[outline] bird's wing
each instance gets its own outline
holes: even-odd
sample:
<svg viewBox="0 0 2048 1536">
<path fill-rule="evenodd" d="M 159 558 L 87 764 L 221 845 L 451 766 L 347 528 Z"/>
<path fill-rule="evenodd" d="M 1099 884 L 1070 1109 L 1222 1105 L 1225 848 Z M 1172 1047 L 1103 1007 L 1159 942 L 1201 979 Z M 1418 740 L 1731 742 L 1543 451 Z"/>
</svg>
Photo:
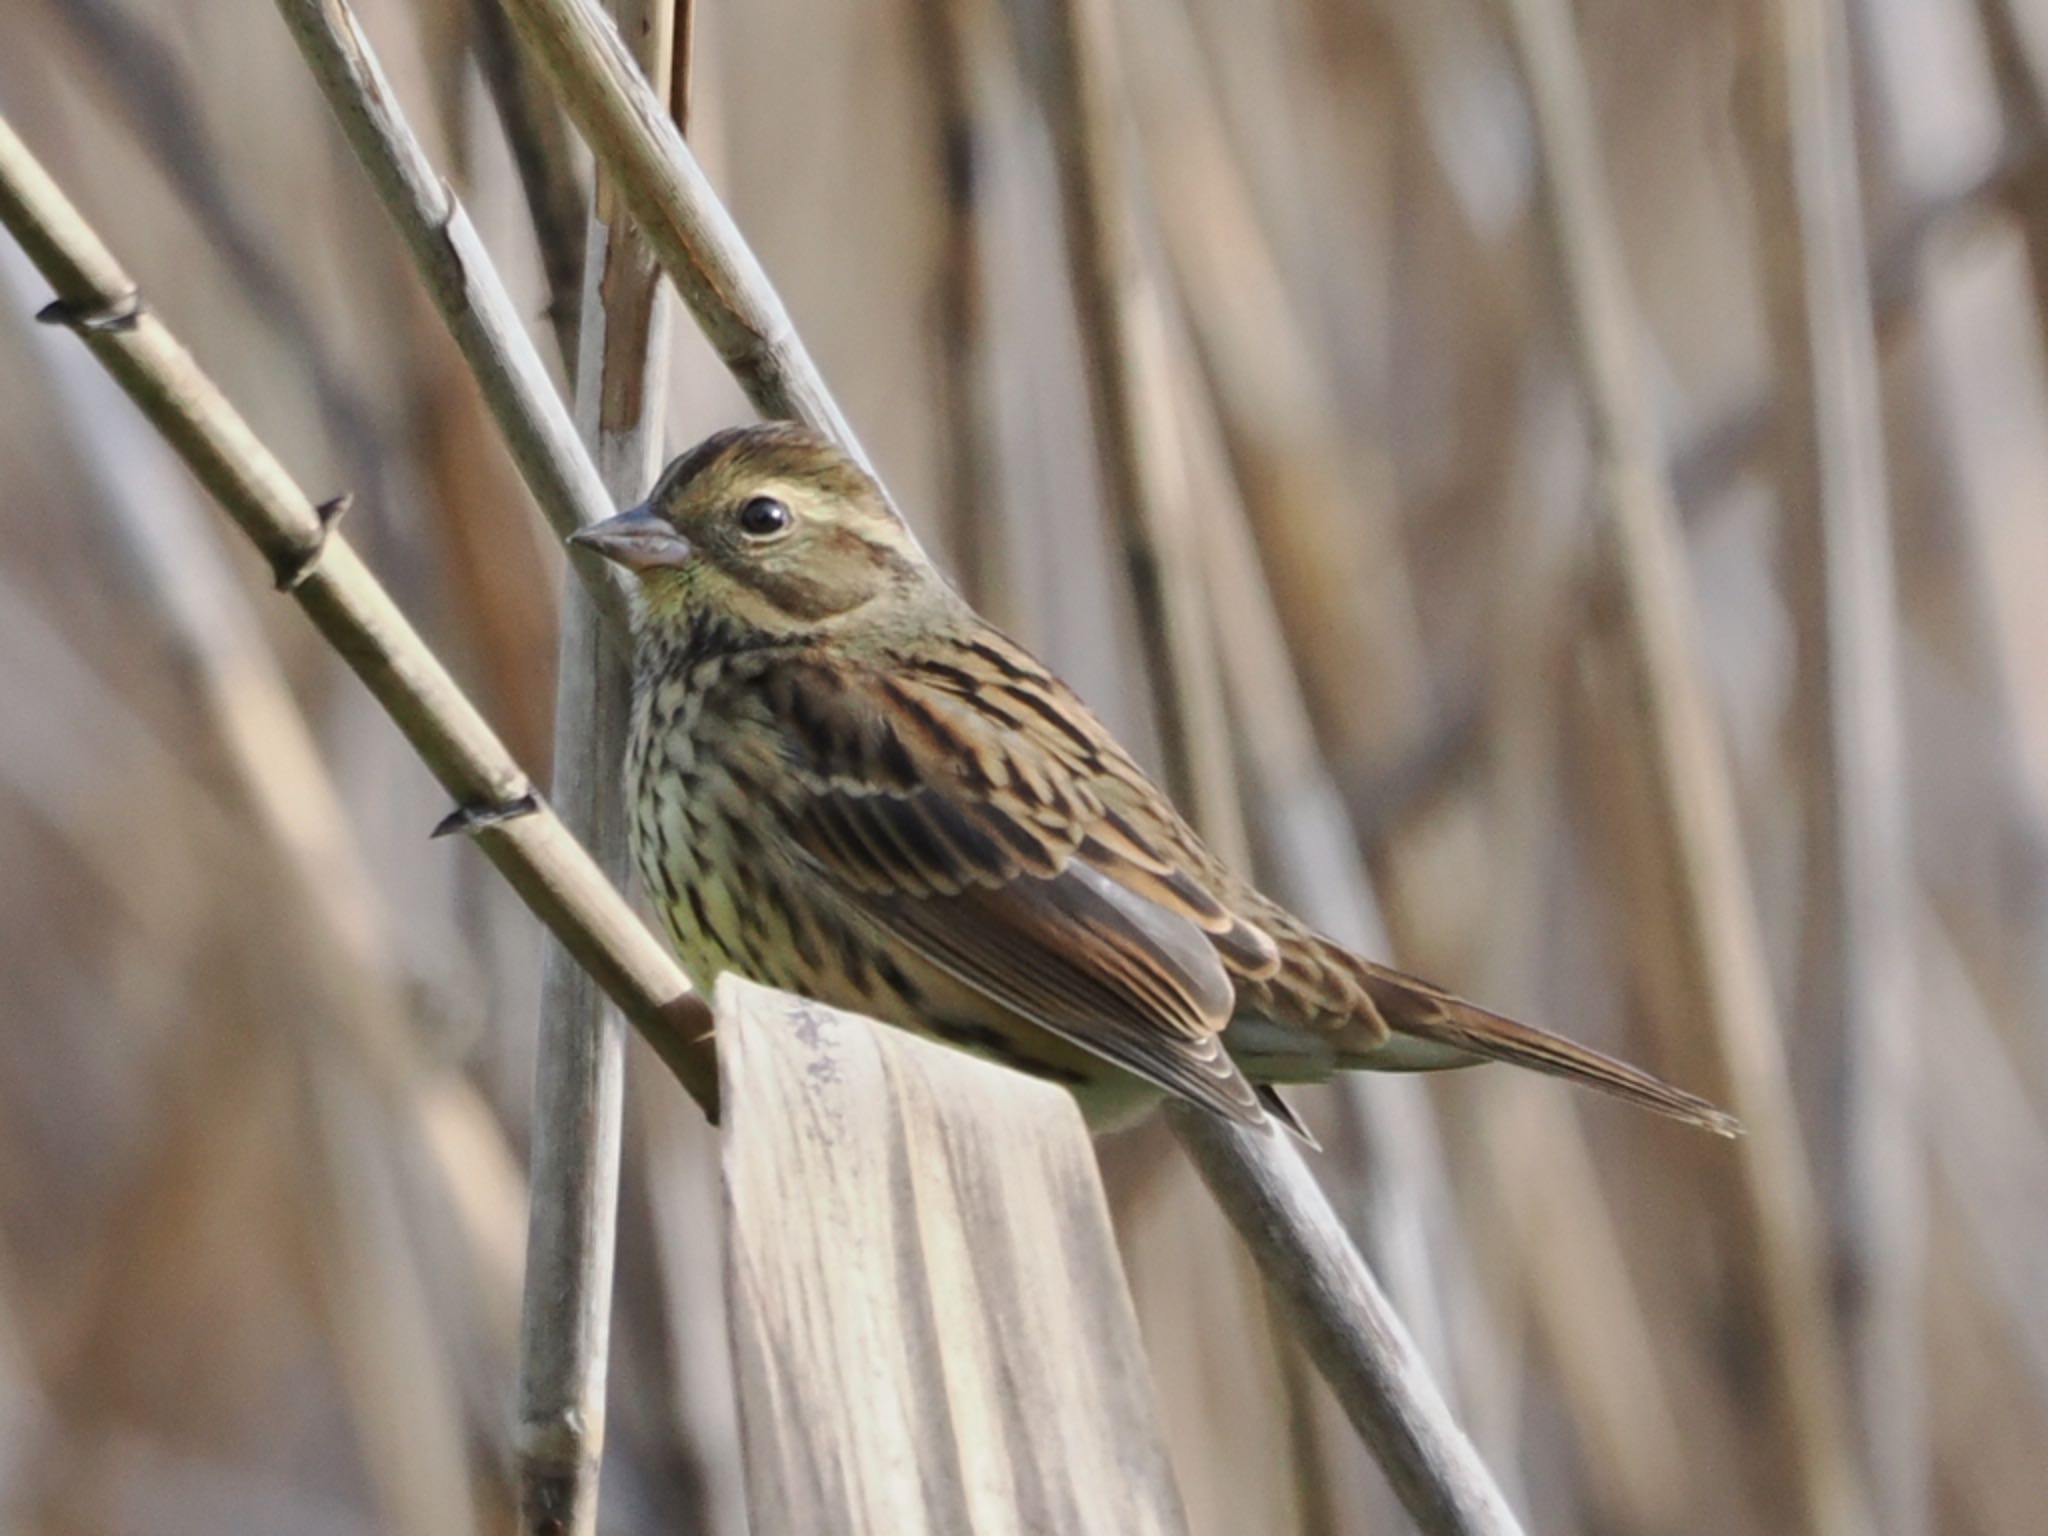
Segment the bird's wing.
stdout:
<svg viewBox="0 0 2048 1536">
<path fill-rule="evenodd" d="M 1270 938 L 1229 911 L 1189 868 L 1180 840 L 1193 838 L 1160 802 L 1161 819 L 1117 808 L 1121 775 L 1136 772 L 1082 705 L 1020 652 L 1001 650 L 1002 665 L 926 643 L 915 654 L 869 670 L 797 660 L 764 677 L 756 700 L 770 715 L 787 771 L 773 775 L 779 828 L 840 898 L 880 929 L 997 1004 L 1167 1090 L 1243 1121 L 1260 1119 L 1257 1098 L 1217 1039 L 1235 1004 L 1232 975 L 1263 975 L 1278 963 Z"/>
</svg>

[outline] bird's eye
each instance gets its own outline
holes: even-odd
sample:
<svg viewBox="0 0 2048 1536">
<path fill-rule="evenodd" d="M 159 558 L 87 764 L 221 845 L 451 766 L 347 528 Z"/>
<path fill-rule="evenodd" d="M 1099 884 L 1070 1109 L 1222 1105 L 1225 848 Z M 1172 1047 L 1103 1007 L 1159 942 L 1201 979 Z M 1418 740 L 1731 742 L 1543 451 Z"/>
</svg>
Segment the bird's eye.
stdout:
<svg viewBox="0 0 2048 1536">
<path fill-rule="evenodd" d="M 738 516 L 738 524 L 742 532 L 750 538 L 761 539 L 770 538 L 785 532 L 794 524 L 793 515 L 786 504 L 772 497 L 761 496 L 752 498 L 741 507 Z"/>
</svg>

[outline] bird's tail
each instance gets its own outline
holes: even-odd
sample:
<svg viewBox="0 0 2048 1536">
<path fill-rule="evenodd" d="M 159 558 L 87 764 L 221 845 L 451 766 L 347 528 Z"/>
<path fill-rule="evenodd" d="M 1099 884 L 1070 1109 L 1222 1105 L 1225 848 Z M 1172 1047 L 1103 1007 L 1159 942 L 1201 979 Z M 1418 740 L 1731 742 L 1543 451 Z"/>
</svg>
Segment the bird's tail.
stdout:
<svg viewBox="0 0 2048 1536">
<path fill-rule="evenodd" d="M 1384 1055 L 1386 1065 L 1431 1068 L 1480 1059 L 1505 1062 L 1582 1083 L 1639 1106 L 1730 1138 L 1742 1133 L 1741 1122 L 1702 1098 L 1676 1087 L 1643 1070 L 1578 1043 L 1491 1012 L 1400 973 L 1348 955 L 1365 973 L 1366 990 L 1391 1036 L 1365 1060 Z"/>
<path fill-rule="evenodd" d="M 1639 1068 L 1559 1036 L 1467 1005 L 1401 1021 L 1398 1033 L 1450 1048 L 1476 1058 L 1505 1062 L 1579 1082 L 1639 1106 L 1730 1138 L 1742 1133 L 1740 1121 L 1700 1097 L 1676 1087 Z"/>
<path fill-rule="evenodd" d="M 1270 900 L 1251 892 L 1243 904 L 1260 930 L 1272 937 L 1279 959 L 1268 973 L 1240 972 L 1237 984 L 1238 1010 L 1228 1037 L 1232 1054 L 1263 1081 L 1315 1081 L 1334 1069 L 1435 1070 L 1471 1065 L 1482 1060 L 1506 1062 L 1581 1083 L 1660 1114 L 1730 1137 L 1741 1134 L 1740 1122 L 1711 1103 L 1604 1053 L 1479 1007 L 1414 977 L 1370 961 L 1308 926 Z"/>
</svg>

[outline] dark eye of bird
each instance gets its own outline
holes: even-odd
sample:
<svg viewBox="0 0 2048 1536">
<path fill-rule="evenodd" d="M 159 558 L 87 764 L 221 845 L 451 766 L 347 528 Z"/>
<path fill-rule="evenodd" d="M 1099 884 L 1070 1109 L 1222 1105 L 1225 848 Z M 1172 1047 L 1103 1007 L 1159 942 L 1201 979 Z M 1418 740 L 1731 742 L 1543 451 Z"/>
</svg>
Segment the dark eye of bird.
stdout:
<svg viewBox="0 0 2048 1536">
<path fill-rule="evenodd" d="M 784 532 L 793 524 L 793 514 L 784 503 L 772 497 L 761 496 L 750 499 L 740 508 L 737 521 L 742 532 L 751 538 L 765 538 Z"/>
</svg>

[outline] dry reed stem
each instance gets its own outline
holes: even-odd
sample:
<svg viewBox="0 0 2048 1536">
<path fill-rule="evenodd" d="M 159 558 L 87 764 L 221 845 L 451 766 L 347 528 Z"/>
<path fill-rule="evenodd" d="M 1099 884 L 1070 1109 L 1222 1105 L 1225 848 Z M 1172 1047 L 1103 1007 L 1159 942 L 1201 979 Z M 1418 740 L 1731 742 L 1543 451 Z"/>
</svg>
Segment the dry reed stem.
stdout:
<svg viewBox="0 0 2048 1536">
<path fill-rule="evenodd" d="M 1046 75 L 1047 110 L 1055 147 L 1069 282 L 1076 311 L 1102 491 L 1123 551 L 1159 730 L 1167 787 L 1225 860 L 1243 869 L 1247 859 L 1211 628 L 1200 598 L 1197 538 L 1170 374 L 1160 286 L 1141 247 L 1121 108 L 1123 97 L 1110 0 L 1055 0 L 1048 10 L 1055 41 Z"/>
<path fill-rule="evenodd" d="M 1530 104 L 1542 175 L 1541 207 L 1564 297 L 1567 328 L 1584 398 L 1593 450 L 1597 639 L 1614 654 L 1628 716 L 1618 724 L 1644 795 L 1642 831 L 1656 872 L 1657 909 L 1642 914 L 1663 964 L 1647 975 L 1675 1058 L 1708 1057 L 1713 1091 L 1745 1122 L 1750 1134 L 1730 1146 L 1739 1180 L 1728 1201 L 1747 1302 L 1764 1329 L 1771 1395 L 1766 1439 L 1788 1458 L 1801 1527 L 1815 1536 L 1862 1536 L 1871 1526 L 1850 1444 L 1808 1164 L 1795 1114 L 1720 735 L 1700 668 L 1697 633 L 1664 457 L 1642 377 L 1621 254 L 1601 181 L 1592 108 L 1570 15 L 1562 0 L 1499 0 Z"/>
<path fill-rule="evenodd" d="M 1118 526 L 1148 642 L 1148 677 L 1159 702 L 1168 778 L 1208 839 L 1242 868 L 1247 855 L 1214 641 L 1206 623 L 1200 571 L 1201 534 L 1193 514 L 1182 434 L 1186 427 L 1157 276 L 1144 254 L 1129 188 L 1112 17 L 1103 0 L 1060 0 L 1052 9 L 1055 38 L 1047 104 L 1057 155 L 1064 227 L 1105 489 Z M 1245 1236 L 1278 1306 L 1376 1456 L 1403 1504 L 1428 1532 L 1518 1530 L 1495 1481 L 1452 1418 L 1439 1390 L 1299 1156 L 1276 1136 L 1241 1135 L 1172 1104 L 1168 1120 L 1224 1209 Z"/>
<path fill-rule="evenodd" d="M 1342 797 L 1316 746 L 1314 729 L 1244 506 L 1225 459 L 1216 407 L 1183 335 L 1174 374 L 1188 427 L 1192 481 L 1201 515 L 1204 598 L 1227 625 L 1219 639 L 1220 660 L 1248 804 L 1271 892 L 1325 931 L 1367 953 L 1387 953 L 1388 940 L 1370 875 L 1362 865 Z M 1347 1073 L 1326 1085 L 1336 1107 L 1336 1126 L 1321 1171 L 1347 1221 L 1453 1411 L 1471 1412 L 1472 1364 L 1495 1359 L 1500 1341 L 1486 1313 L 1451 1198 L 1433 1106 L 1416 1085 L 1369 1073 Z M 1323 1402 L 1300 1392 L 1298 1351 L 1278 1357 L 1302 1470 L 1336 1452 L 1319 1444 Z M 1319 1508 L 1334 1520 L 1348 1489 L 1352 1520 L 1377 1525 L 1395 1517 L 1380 1488 L 1327 1476 L 1327 1487 L 1300 1490 L 1311 1521 Z M 1269 1303 L 1269 1319 L 1284 1315 Z"/>
<path fill-rule="evenodd" d="M 550 939 L 545 952 L 535 1094 L 532 1182 L 517 1438 L 520 1528 L 531 1536 L 591 1536 L 596 1531 L 604 1429 L 623 1111 L 625 1036 L 620 1020 L 566 947 Z M 609 500 L 626 505 L 644 498 L 663 462 L 669 315 L 660 269 L 598 176 L 579 329 L 583 351 L 576 368 L 579 425 L 591 446 Z M 601 616 L 573 581 L 564 595 L 552 790 L 565 822 L 620 887 L 628 880 L 627 816 L 620 773 L 629 729 L 631 682 L 627 663 L 604 642 Z M 612 0 L 612 12 L 658 90 L 666 94 L 677 15 L 674 0 Z"/>
<path fill-rule="evenodd" d="M 1766 302 L 1781 386 L 1776 483 L 1783 531 L 1780 560 L 1797 641 L 1790 744 L 1801 777 L 1805 872 L 1797 1016 L 1826 1031 L 1842 1076 L 1834 1185 L 1835 1273 L 1868 1477 L 1885 1530 L 1907 1536 L 1925 1529 L 1929 1516 L 1920 1331 L 1925 1179 L 1915 1034 L 1921 1013 L 1912 966 L 1909 848 L 1900 713 L 1896 604 L 1875 325 L 1858 181 L 1847 22 L 1839 0 L 1751 0 L 1749 22 L 1757 90 L 1746 118 Z"/>
<path fill-rule="evenodd" d="M 1167 773 L 1210 842 L 1243 867 L 1246 854 L 1213 636 L 1203 621 L 1199 539 L 1179 434 L 1184 428 L 1158 282 L 1142 254 L 1125 176 L 1111 17 L 1102 0 L 1059 0 L 1052 12 L 1056 41 L 1048 110 L 1056 143 L 1068 253 L 1107 495 L 1118 524 L 1148 639 L 1148 677 L 1161 704 Z M 1245 1133 L 1173 1103 L 1168 1121 L 1225 1211 L 1244 1235 L 1278 1305 L 1382 1466 L 1405 1507 L 1429 1533 L 1519 1530 L 1491 1475 L 1452 1418 L 1439 1389 L 1312 1177 L 1280 1134 Z M 1225 756 L 1204 765 L 1199 753 Z"/>
<path fill-rule="evenodd" d="M 4 122 L 0 120 L 0 217 L 58 293 L 53 318 L 66 318 L 257 548 L 320 632 L 358 674 L 464 813 L 480 847 L 546 925 L 563 938 L 707 1110 L 715 1109 L 715 1075 L 706 1041 L 708 1014 L 673 960 L 532 789 L 530 782 L 321 509 L 292 479 L 141 299 L 132 281 Z"/>
<path fill-rule="evenodd" d="M 613 512 L 600 477 L 513 303 L 460 203 L 434 169 L 409 125 L 359 24 L 345 0 L 275 0 L 278 8 L 404 243 L 475 378 L 528 487 L 551 527 L 562 537 Z M 585 553 L 571 561 L 621 648 L 628 628 L 626 582 L 616 569 Z"/>
</svg>

